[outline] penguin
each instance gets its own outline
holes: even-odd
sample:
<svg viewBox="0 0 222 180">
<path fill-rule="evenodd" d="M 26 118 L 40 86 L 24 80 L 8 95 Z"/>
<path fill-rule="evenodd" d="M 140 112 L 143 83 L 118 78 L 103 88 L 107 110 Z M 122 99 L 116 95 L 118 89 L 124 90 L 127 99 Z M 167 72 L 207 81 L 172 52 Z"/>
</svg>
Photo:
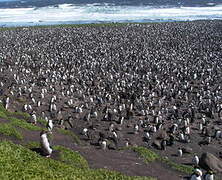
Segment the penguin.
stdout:
<svg viewBox="0 0 222 180">
<path fill-rule="evenodd" d="M 53 150 L 52 149 L 50 146 L 49 141 L 47 135 L 47 131 L 43 130 L 40 134 L 40 140 L 41 148 L 43 152 L 46 156 L 46 157 L 50 157 L 52 153 Z"/>
<path fill-rule="evenodd" d="M 190 180 L 201 180 L 202 172 L 200 169 L 195 169 L 194 173 L 192 174 Z"/>
<path fill-rule="evenodd" d="M 5 101 L 5 109 L 7 110 L 9 106 L 9 97 L 7 97 Z"/>
<path fill-rule="evenodd" d="M 196 155 L 195 154 L 192 160 L 192 163 L 196 166 L 198 166 L 199 162 L 199 157 Z"/>
<path fill-rule="evenodd" d="M 182 157 L 183 153 L 182 149 L 180 148 L 178 148 L 178 152 L 177 153 L 178 157 Z"/>
<path fill-rule="evenodd" d="M 114 124 L 112 123 L 110 123 L 109 128 L 109 132 L 112 132 L 114 129 Z"/>
<path fill-rule="evenodd" d="M 28 108 L 28 105 L 26 104 L 24 104 L 23 109 L 24 112 L 27 112 Z"/>
<path fill-rule="evenodd" d="M 211 136 L 207 136 L 206 139 L 206 143 L 209 144 L 211 143 Z"/>
<path fill-rule="evenodd" d="M 36 124 L 37 122 L 37 118 L 35 113 L 34 110 L 31 116 L 31 123 Z"/>
<path fill-rule="evenodd" d="M 47 122 L 46 128 L 47 128 L 49 132 L 52 132 L 53 126 L 54 126 L 52 120 L 50 118 Z"/>
<path fill-rule="evenodd" d="M 215 133 L 215 138 L 218 140 L 220 137 L 221 139 L 222 133 L 220 130 L 216 130 Z"/>
<path fill-rule="evenodd" d="M 107 144 L 106 140 L 103 140 L 101 143 L 101 148 L 102 150 L 106 150 Z"/>
<path fill-rule="evenodd" d="M 165 139 L 161 141 L 161 146 L 162 150 L 166 150 L 167 141 Z"/>
<path fill-rule="evenodd" d="M 42 106 L 41 105 L 41 101 L 38 101 L 37 106 L 38 107 Z"/>
<path fill-rule="evenodd" d="M 201 123 L 199 123 L 199 129 L 202 133 L 203 128 L 203 124 Z"/>
<path fill-rule="evenodd" d="M 184 142 L 185 140 L 184 134 L 181 132 L 179 134 L 179 138 L 181 142 Z"/>
<path fill-rule="evenodd" d="M 207 171 L 205 175 L 204 176 L 204 180 L 214 180 L 214 175 L 213 171 Z"/>
<path fill-rule="evenodd" d="M 171 133 L 170 135 L 169 133 L 169 138 L 168 145 L 170 146 L 174 145 L 175 141 L 175 136 Z"/>
<path fill-rule="evenodd" d="M 126 141 L 125 146 L 128 147 L 129 147 L 129 143 L 130 142 Z"/>
<path fill-rule="evenodd" d="M 175 134 L 178 128 L 178 126 L 175 122 L 170 129 L 171 133 L 174 134 Z"/>
<path fill-rule="evenodd" d="M 124 119 L 124 117 L 120 117 L 119 122 L 120 125 L 123 125 Z"/>
<path fill-rule="evenodd" d="M 149 132 L 145 130 L 144 133 L 144 141 L 147 142 L 150 140 L 150 136 Z"/>
<path fill-rule="evenodd" d="M 139 128 L 139 127 L 136 123 L 134 126 L 134 134 L 138 134 Z"/>
<path fill-rule="evenodd" d="M 83 129 L 81 134 L 85 136 L 87 136 L 88 129 L 86 128 Z"/>
</svg>

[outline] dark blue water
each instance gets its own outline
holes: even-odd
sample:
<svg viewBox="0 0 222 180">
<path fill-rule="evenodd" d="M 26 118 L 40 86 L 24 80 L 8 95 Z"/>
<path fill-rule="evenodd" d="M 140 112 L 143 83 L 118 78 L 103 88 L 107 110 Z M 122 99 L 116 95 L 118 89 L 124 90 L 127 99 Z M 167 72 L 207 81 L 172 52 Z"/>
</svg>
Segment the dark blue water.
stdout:
<svg viewBox="0 0 222 180">
<path fill-rule="evenodd" d="M 79 23 L 93 23 L 116 22 L 151 22 L 174 21 L 186 21 L 199 20 L 222 19 L 222 0 L 125 0 L 121 1 L 115 0 L 0 0 L 0 26 L 10 26 L 33 25 L 58 24 Z"/>
</svg>

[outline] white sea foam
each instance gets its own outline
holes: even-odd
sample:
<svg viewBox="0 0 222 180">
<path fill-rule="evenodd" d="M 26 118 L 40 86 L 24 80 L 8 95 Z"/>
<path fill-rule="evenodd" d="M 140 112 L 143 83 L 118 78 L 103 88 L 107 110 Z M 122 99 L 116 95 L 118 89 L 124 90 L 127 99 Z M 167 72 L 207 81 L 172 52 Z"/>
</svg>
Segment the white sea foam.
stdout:
<svg viewBox="0 0 222 180">
<path fill-rule="evenodd" d="M 60 22 L 76 22 L 80 23 L 83 22 L 110 21 L 114 22 L 123 21 L 132 21 L 155 20 L 187 20 L 210 19 L 222 19 L 222 5 L 215 6 L 211 7 L 177 7 L 173 8 L 165 7 L 157 7 L 155 8 L 151 6 L 116 6 L 112 4 L 100 4 L 96 3 L 96 4 L 79 5 L 79 6 L 71 4 L 62 4 L 58 6 L 53 6 L 38 8 L 20 8 L 4 9 L 0 9 L 0 24 L 9 23 L 26 23 L 47 22 L 51 23 Z"/>
</svg>

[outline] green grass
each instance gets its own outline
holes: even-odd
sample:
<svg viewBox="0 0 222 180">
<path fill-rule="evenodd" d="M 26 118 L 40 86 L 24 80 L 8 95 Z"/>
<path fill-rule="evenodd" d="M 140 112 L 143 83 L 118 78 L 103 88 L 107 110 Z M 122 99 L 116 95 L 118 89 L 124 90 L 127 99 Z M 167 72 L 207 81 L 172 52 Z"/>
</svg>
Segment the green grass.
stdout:
<svg viewBox="0 0 222 180">
<path fill-rule="evenodd" d="M 71 150 L 71 149 L 63 147 L 64 146 L 60 146 L 56 145 L 58 146 L 52 146 L 53 150 L 58 150 L 60 155 L 59 160 L 65 163 L 66 164 L 70 165 L 74 167 L 81 168 L 89 168 L 88 162 L 87 162 L 83 156 L 82 156 L 77 152 Z M 25 146 L 26 148 L 31 149 L 36 148 L 40 148 L 40 143 L 38 142 L 33 141 L 28 143 Z"/>
<path fill-rule="evenodd" d="M 22 119 L 27 119 L 31 116 L 27 113 L 23 112 L 12 112 L 5 109 L 1 103 L 0 106 L 0 113 L 4 114 L 3 115 L 3 116 L 10 117 L 18 117 Z"/>
<path fill-rule="evenodd" d="M 0 118 L 7 119 L 7 115 L 2 111 L 0 109 Z"/>
<path fill-rule="evenodd" d="M 16 138 L 22 140 L 23 138 L 22 134 L 14 127 L 10 124 L 8 123 L 2 123 L 0 126 L 0 133 L 7 136 L 11 136 Z"/>
<path fill-rule="evenodd" d="M 72 137 L 73 141 L 78 144 L 81 144 L 81 141 L 77 135 L 76 135 L 72 132 L 68 130 L 62 129 L 58 129 L 58 132 L 65 135 Z"/>
<path fill-rule="evenodd" d="M 1 103 L 0 106 L 0 117 L 6 119 L 10 121 L 10 123 L 9 123 L 11 126 L 18 127 L 29 130 L 34 131 L 40 131 L 43 129 L 41 128 L 30 123 L 29 123 L 25 120 L 23 119 L 27 119 L 30 118 L 30 115 L 26 113 L 20 112 L 11 112 L 5 109 Z M 20 118 L 22 119 L 19 119 Z"/>
<path fill-rule="evenodd" d="M 180 172 L 182 172 L 188 174 L 192 174 L 193 170 L 193 167 L 186 165 L 178 164 L 168 159 L 164 158 L 160 156 L 156 153 L 144 147 L 130 147 L 126 149 L 131 149 L 137 153 L 140 154 L 138 155 L 144 159 L 144 162 L 148 163 L 156 161 L 159 161 L 166 164 L 171 168 Z"/>
<path fill-rule="evenodd" d="M 39 118 L 37 118 L 37 122 L 38 122 L 42 125 L 46 127 L 47 123 L 45 119 Z"/>
<path fill-rule="evenodd" d="M 165 163 L 171 167 L 171 168 L 184 173 L 188 174 L 192 174 L 193 170 L 193 167 L 191 166 L 184 165 L 178 164 L 169 160 L 170 159 L 162 158 L 161 157 L 161 161 Z"/>
<path fill-rule="evenodd" d="M 62 146 L 55 146 L 54 148 L 55 150 L 59 150 L 60 152 L 60 160 L 66 164 L 76 167 L 81 168 L 89 168 L 88 163 L 79 153 L 75 152 L 70 149 L 66 148 Z"/>
<path fill-rule="evenodd" d="M 17 117 L 23 119 L 29 119 L 30 117 L 31 116 L 27 113 L 23 112 L 14 112 L 6 111 L 6 115 L 12 117 Z"/>
<path fill-rule="evenodd" d="M 27 149 L 39 148 L 40 147 L 40 143 L 35 141 L 30 141 L 30 142 L 24 145 L 24 147 L 29 148 Z"/>
<path fill-rule="evenodd" d="M 154 180 L 153 178 L 145 177 L 135 177 L 122 175 L 121 173 L 100 169 L 94 170 L 87 168 L 77 168 L 59 161 L 48 158 L 43 157 L 32 151 L 20 145 L 16 145 L 10 142 L 4 141 L 0 143 L 0 179 L 42 179 L 42 180 L 47 179 L 52 179 L 65 180 L 67 179 L 84 180 L 140 180 L 144 179 L 145 180 Z M 75 156 L 69 155 L 70 158 L 77 157 Z"/>
<path fill-rule="evenodd" d="M 10 124 L 16 127 L 18 127 L 29 130 L 34 131 L 41 131 L 42 129 L 42 128 L 27 122 L 23 120 L 12 117 L 11 117 L 7 119 L 11 121 Z"/>
<path fill-rule="evenodd" d="M 0 116 L 1 118 L 5 118 L 6 120 L 7 116 L 7 114 L 6 116 L 7 111 L 0 102 Z"/>
<path fill-rule="evenodd" d="M 146 148 L 142 147 L 132 147 L 133 151 L 137 152 L 144 160 L 146 163 L 152 162 L 157 160 L 159 159 L 159 155 L 158 155 L 154 152 Z"/>
</svg>

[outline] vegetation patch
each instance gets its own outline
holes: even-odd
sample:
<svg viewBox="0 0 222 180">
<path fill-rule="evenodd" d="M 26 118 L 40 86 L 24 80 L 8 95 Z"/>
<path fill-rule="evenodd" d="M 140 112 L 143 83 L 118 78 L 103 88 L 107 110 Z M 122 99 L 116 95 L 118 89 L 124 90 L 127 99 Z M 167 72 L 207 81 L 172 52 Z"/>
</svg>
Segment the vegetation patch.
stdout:
<svg viewBox="0 0 222 180">
<path fill-rule="evenodd" d="M 5 117 L 3 118 L 12 117 L 18 117 L 22 119 L 27 119 L 31 116 L 27 113 L 23 112 L 12 112 L 5 109 L 1 103 L 0 104 L 0 113 L 2 113 Z"/>
<path fill-rule="evenodd" d="M 47 123 L 47 121 L 45 119 L 39 118 L 38 117 L 37 122 L 38 122 L 45 127 L 46 127 Z"/>
<path fill-rule="evenodd" d="M 170 160 L 165 158 L 161 158 L 161 161 L 165 163 L 171 167 L 171 168 L 184 173 L 188 174 L 192 174 L 193 172 L 193 167 L 186 165 L 178 164 Z"/>
<path fill-rule="evenodd" d="M 12 124 L 14 126 L 29 130 L 34 131 L 41 131 L 42 129 L 42 128 L 27 122 L 24 120 L 18 119 L 13 117 L 9 117 L 11 118 L 7 118 L 11 121 L 10 124 Z"/>
<path fill-rule="evenodd" d="M 15 128 L 10 124 L 8 123 L 2 123 L 0 126 L 0 133 L 7 136 L 11 136 L 21 140 L 22 138 L 23 140 L 23 137 L 21 133 Z"/>
<path fill-rule="evenodd" d="M 29 119 L 30 117 L 30 115 L 28 113 L 22 112 L 17 111 L 19 112 L 11 112 L 9 111 L 7 112 L 8 116 L 15 117 L 22 119 Z"/>
<path fill-rule="evenodd" d="M 0 117 L 6 119 L 7 119 L 7 115 L 2 111 L 0 111 Z"/>
<path fill-rule="evenodd" d="M 122 175 L 121 173 L 100 169 L 98 170 L 94 170 L 87 168 L 80 168 L 71 166 L 62 162 L 58 161 L 48 158 L 43 157 L 32 151 L 20 145 L 16 145 L 10 142 L 4 141 L 0 143 L 0 179 L 15 179 L 17 176 L 21 179 L 61 179 L 66 180 L 70 179 L 81 180 L 91 180 L 89 179 L 96 180 L 127 180 L 154 180 L 154 178 L 146 177 L 135 177 Z"/>
<path fill-rule="evenodd" d="M 132 147 L 133 151 L 137 152 L 145 161 L 146 163 L 151 162 L 152 162 L 159 159 L 159 155 L 158 155 L 154 152 L 144 147 Z"/>
<path fill-rule="evenodd" d="M 65 135 L 72 137 L 73 141 L 78 144 L 81 144 L 81 141 L 77 135 L 76 135 L 72 132 L 68 130 L 63 129 L 59 128 L 61 129 L 58 129 L 58 132 Z"/>
<path fill-rule="evenodd" d="M 5 119 L 10 120 L 10 125 L 7 126 L 11 126 L 18 127 L 25 129 L 33 131 L 40 131 L 43 129 L 41 128 L 30 123 L 29 123 L 25 120 L 23 119 L 27 119 L 31 116 L 27 113 L 19 112 L 11 112 L 5 109 L 1 103 L 0 106 L 0 117 Z M 16 118 L 18 117 L 22 118 L 20 119 Z"/>
<path fill-rule="evenodd" d="M 35 141 L 30 141 L 30 142 L 24 145 L 24 147 L 29 148 L 27 149 L 39 148 L 40 147 L 40 143 Z"/>
<path fill-rule="evenodd" d="M 55 150 L 59 151 L 59 156 L 60 154 L 59 160 L 68 165 L 70 165 L 74 167 L 81 168 L 89 168 L 88 163 L 83 156 L 82 156 L 77 152 L 71 150 L 71 149 L 61 146 L 53 146 L 52 149 Z M 26 144 L 25 147 L 29 149 L 40 148 L 40 143 L 38 142 L 33 141 Z"/>
<path fill-rule="evenodd" d="M 180 172 L 186 173 L 187 174 L 191 174 L 193 171 L 193 167 L 186 165 L 178 164 L 166 158 L 164 158 L 160 156 L 156 153 L 151 150 L 148 149 L 144 147 L 130 147 L 126 149 L 132 149 L 133 151 L 138 153 L 140 157 L 142 157 L 146 163 L 155 162 L 153 161 L 158 161 L 162 162 L 166 164 L 171 168 Z"/>
<path fill-rule="evenodd" d="M 66 164 L 76 167 L 81 168 L 89 168 L 88 163 L 85 159 L 85 158 L 81 156 L 78 152 L 75 152 L 70 149 L 66 148 L 62 146 L 56 146 L 54 147 L 53 148 L 53 149 L 61 151 L 60 152 L 60 160 Z"/>
</svg>

